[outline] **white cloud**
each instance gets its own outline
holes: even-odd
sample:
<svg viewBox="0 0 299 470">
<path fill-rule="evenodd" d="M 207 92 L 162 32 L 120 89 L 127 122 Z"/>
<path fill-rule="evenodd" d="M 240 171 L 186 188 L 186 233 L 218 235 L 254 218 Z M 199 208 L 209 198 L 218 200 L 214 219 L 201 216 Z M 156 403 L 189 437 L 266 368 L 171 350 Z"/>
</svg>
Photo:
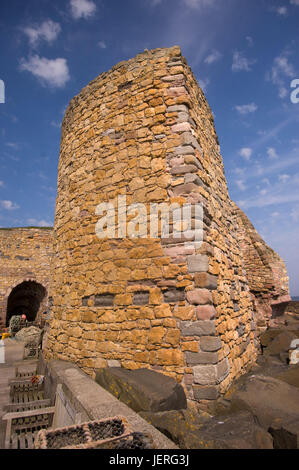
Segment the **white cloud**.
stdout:
<svg viewBox="0 0 299 470">
<path fill-rule="evenodd" d="M 5 210 L 9 210 L 9 211 L 18 209 L 19 207 L 18 205 L 9 200 L 1 200 L 0 203 L 0 207 Z"/>
<path fill-rule="evenodd" d="M 277 15 L 286 17 L 288 14 L 288 10 L 286 6 L 276 6 L 271 8 L 271 11 L 275 12 Z"/>
<path fill-rule="evenodd" d="M 251 103 L 247 105 L 239 105 L 235 106 L 235 108 L 241 115 L 245 115 L 251 113 L 255 113 L 253 112 L 257 111 L 258 107 L 255 103 Z"/>
<path fill-rule="evenodd" d="M 299 6 L 299 0 L 290 0 L 290 2 L 291 4 Z"/>
<path fill-rule="evenodd" d="M 248 72 L 252 70 L 250 66 L 257 62 L 256 61 L 255 59 L 249 59 L 244 56 L 242 52 L 236 51 L 235 51 L 233 55 L 233 58 L 232 71 L 236 72 L 240 71 L 244 71 Z"/>
<path fill-rule="evenodd" d="M 209 78 L 205 78 L 207 79 L 197 79 L 197 80 L 199 84 L 199 85 L 204 93 L 207 91 L 207 88 L 210 82 Z"/>
<path fill-rule="evenodd" d="M 11 142 L 6 142 L 6 143 L 5 145 L 16 150 L 20 149 L 19 148 L 19 145 L 17 143 Z"/>
<path fill-rule="evenodd" d="M 246 190 L 247 188 L 243 180 L 236 180 L 236 184 L 238 188 L 242 191 Z"/>
<path fill-rule="evenodd" d="M 4 186 L 4 182 L 0 180 L 0 187 L 3 187 Z"/>
<path fill-rule="evenodd" d="M 91 0 L 70 0 L 71 13 L 73 18 L 76 19 L 84 18 L 87 19 L 94 15 L 96 11 L 96 4 Z"/>
<path fill-rule="evenodd" d="M 101 49 L 106 49 L 107 47 L 106 43 L 104 41 L 100 41 L 99 40 L 98 45 Z"/>
<path fill-rule="evenodd" d="M 222 55 L 219 51 L 215 50 L 208 55 L 204 61 L 206 63 L 210 65 L 211 64 L 221 59 Z"/>
<path fill-rule="evenodd" d="M 272 214 L 271 212 L 271 217 L 276 218 L 280 216 L 280 213 L 278 212 L 273 212 Z"/>
<path fill-rule="evenodd" d="M 252 155 L 252 149 L 247 147 L 242 148 L 239 152 L 239 155 L 243 157 L 244 159 L 245 157 L 245 160 L 249 161 Z"/>
<path fill-rule="evenodd" d="M 267 154 L 270 159 L 278 159 L 279 157 L 277 153 L 275 148 L 271 147 L 267 149 Z"/>
<path fill-rule="evenodd" d="M 290 176 L 286 174 L 283 174 L 279 175 L 279 181 L 283 183 L 286 183 L 290 178 Z"/>
<path fill-rule="evenodd" d="M 45 220 L 38 220 L 33 218 L 29 218 L 28 220 L 27 218 L 27 223 L 33 226 L 46 227 L 50 227 L 51 225 L 52 224 Z"/>
<path fill-rule="evenodd" d="M 28 38 L 31 45 L 35 47 L 42 39 L 49 43 L 53 42 L 57 37 L 61 30 L 59 23 L 56 23 L 51 20 L 48 20 L 39 25 L 34 25 L 23 28 L 23 31 Z"/>
<path fill-rule="evenodd" d="M 278 91 L 279 97 L 283 99 L 289 94 L 288 90 L 289 86 L 289 82 L 286 86 L 286 80 L 288 79 L 294 78 L 296 74 L 294 66 L 289 61 L 287 56 L 289 52 L 285 52 L 275 58 L 273 64 L 272 69 L 270 73 L 270 79 L 274 85 L 278 86 Z"/>
<path fill-rule="evenodd" d="M 184 0 L 184 2 L 186 5 L 187 6 L 194 9 L 198 9 L 202 7 L 209 6 L 211 6 L 215 4 L 216 0 Z"/>
<path fill-rule="evenodd" d="M 246 40 L 247 40 L 249 48 L 250 46 L 251 48 L 254 44 L 253 38 L 250 36 L 246 36 Z"/>
<path fill-rule="evenodd" d="M 43 85 L 47 85 L 51 87 L 55 87 L 59 88 L 63 87 L 70 78 L 69 71 L 66 59 L 63 58 L 51 59 L 44 58 L 37 55 L 33 55 L 27 60 L 21 58 L 20 67 L 21 71 L 27 71 L 31 73 L 40 80 Z"/>
</svg>

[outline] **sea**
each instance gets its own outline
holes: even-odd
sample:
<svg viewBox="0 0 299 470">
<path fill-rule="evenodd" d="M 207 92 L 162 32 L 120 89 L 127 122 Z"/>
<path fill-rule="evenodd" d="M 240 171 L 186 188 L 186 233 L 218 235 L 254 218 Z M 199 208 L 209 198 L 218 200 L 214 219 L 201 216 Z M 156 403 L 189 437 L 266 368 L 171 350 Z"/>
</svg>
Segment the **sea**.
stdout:
<svg viewBox="0 0 299 470">
<path fill-rule="evenodd" d="M 299 296 L 292 296 L 292 301 L 299 301 Z"/>
</svg>

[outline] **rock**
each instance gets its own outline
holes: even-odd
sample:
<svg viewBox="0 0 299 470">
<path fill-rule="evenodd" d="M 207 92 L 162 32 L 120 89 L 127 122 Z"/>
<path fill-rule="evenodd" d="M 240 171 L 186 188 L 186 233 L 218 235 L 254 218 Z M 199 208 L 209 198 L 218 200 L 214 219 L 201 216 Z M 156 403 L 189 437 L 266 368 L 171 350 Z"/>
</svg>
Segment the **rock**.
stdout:
<svg viewBox="0 0 299 470">
<path fill-rule="evenodd" d="M 189 433 L 185 438 L 186 448 L 193 449 L 273 449 L 273 439 L 269 433 L 256 424 L 254 417 L 249 411 L 242 411 L 229 416 L 218 416 L 214 417 L 208 421 L 197 431 Z"/>
<path fill-rule="evenodd" d="M 189 434 L 199 429 L 202 424 L 210 417 L 205 412 L 201 415 L 193 412 L 189 410 L 175 410 L 155 413 L 149 412 L 139 412 L 140 416 L 142 417 L 165 435 L 181 448 L 188 448 Z"/>
<path fill-rule="evenodd" d="M 264 428 L 268 430 L 273 421 L 277 418 L 287 421 L 291 418 L 297 417 L 299 422 L 299 390 L 295 387 L 275 378 L 267 376 L 252 376 L 240 384 L 230 396 L 231 410 L 248 410 L 256 417 L 259 424 Z"/>
<path fill-rule="evenodd" d="M 285 353 L 289 351 L 291 343 L 294 339 L 297 339 L 296 335 L 293 332 L 289 331 L 283 331 L 275 337 L 265 349 L 264 348 L 263 354 L 266 355 L 278 355 L 281 353 Z"/>
<path fill-rule="evenodd" d="M 292 419 L 285 421 L 286 420 L 277 419 L 272 423 L 269 429 L 269 433 L 272 435 L 274 443 L 274 449 L 299 449 L 299 422 L 297 418 L 296 419 Z"/>
<path fill-rule="evenodd" d="M 96 371 L 96 376 L 95 381 L 104 388 L 130 407 L 136 412 L 145 411 L 149 411 L 153 412 L 186 409 L 187 405 L 186 397 L 182 386 L 175 380 L 167 376 L 151 370 L 147 369 L 129 370 L 121 368 L 114 368 L 112 369 L 100 369 Z"/>
<path fill-rule="evenodd" d="M 299 388 L 299 364 L 294 366 L 290 366 L 286 371 L 279 374 L 274 378 L 276 378 L 293 386 Z"/>
<path fill-rule="evenodd" d="M 25 343 L 25 346 L 31 344 L 29 345 L 34 345 L 38 346 L 41 340 L 42 332 L 42 330 L 36 327 L 32 326 L 30 326 L 32 327 L 24 328 L 17 333 L 16 333 L 15 337 L 17 341 L 21 341 Z"/>
<path fill-rule="evenodd" d="M 292 365 L 298 364 L 299 362 L 299 347 L 298 349 L 290 350 L 289 353 L 289 363 Z"/>
</svg>

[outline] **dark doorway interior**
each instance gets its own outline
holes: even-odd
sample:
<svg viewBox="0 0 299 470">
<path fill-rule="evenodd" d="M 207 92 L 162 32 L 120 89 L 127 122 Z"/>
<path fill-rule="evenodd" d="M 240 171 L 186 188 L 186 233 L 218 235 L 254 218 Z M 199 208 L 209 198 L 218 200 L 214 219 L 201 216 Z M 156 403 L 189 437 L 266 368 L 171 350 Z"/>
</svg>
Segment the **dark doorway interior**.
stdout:
<svg viewBox="0 0 299 470">
<path fill-rule="evenodd" d="M 28 322 L 34 321 L 39 310 L 41 304 L 46 295 L 46 289 L 40 284 L 36 282 L 32 281 L 24 281 L 13 289 L 8 298 L 7 304 L 7 308 L 6 323 L 8 327 L 10 319 L 13 315 L 19 315 L 26 314 Z"/>
</svg>

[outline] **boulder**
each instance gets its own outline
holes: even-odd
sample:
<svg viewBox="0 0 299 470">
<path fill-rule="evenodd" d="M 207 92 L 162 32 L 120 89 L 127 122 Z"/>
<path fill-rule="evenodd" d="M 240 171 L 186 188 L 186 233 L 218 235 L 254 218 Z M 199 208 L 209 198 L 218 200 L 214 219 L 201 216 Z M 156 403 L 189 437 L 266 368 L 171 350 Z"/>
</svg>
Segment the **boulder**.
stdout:
<svg viewBox="0 0 299 470">
<path fill-rule="evenodd" d="M 277 375 L 275 378 L 295 387 L 299 388 L 299 364 L 293 366 L 289 366 L 287 370 Z"/>
<path fill-rule="evenodd" d="M 174 379 L 160 373 L 147 369 L 130 370 L 114 367 L 115 368 L 99 369 L 96 372 L 96 382 L 119 399 L 126 404 L 136 412 L 145 411 L 150 411 L 154 412 L 187 409 L 187 404 L 186 397 L 182 386 L 175 381 Z"/>
<path fill-rule="evenodd" d="M 16 333 L 15 337 L 17 341 L 21 341 L 25 343 L 25 346 L 31 344 L 29 345 L 33 345 L 38 346 L 41 341 L 42 334 L 42 330 L 36 327 L 32 326 L 30 327 L 21 329 L 18 333 Z"/>
<path fill-rule="evenodd" d="M 288 331 L 283 331 L 272 340 L 268 346 L 264 349 L 263 354 L 266 355 L 279 355 L 283 354 L 288 353 L 291 344 L 294 339 L 298 339 L 294 332 Z"/>
<path fill-rule="evenodd" d="M 230 407 L 231 411 L 238 410 L 246 410 L 251 412 L 256 417 L 258 424 L 268 431 L 272 423 L 278 418 L 285 422 L 292 418 L 299 420 L 299 389 L 287 383 L 272 377 L 266 376 L 252 376 L 242 383 L 234 392 L 230 397 Z"/>
<path fill-rule="evenodd" d="M 274 449 L 299 449 L 299 422 L 297 418 L 293 419 L 291 418 L 288 420 L 276 419 L 271 425 L 268 432 L 272 435 L 274 444 Z"/>
<path fill-rule="evenodd" d="M 189 448 L 190 443 L 189 438 L 189 434 L 199 429 L 202 424 L 207 421 L 211 416 L 206 413 L 199 414 L 188 409 L 186 410 L 176 410 L 160 412 L 141 412 L 138 414 L 170 439 L 181 448 Z"/>
<path fill-rule="evenodd" d="M 214 417 L 208 421 L 197 431 L 188 433 L 185 437 L 185 448 L 192 449 L 273 449 L 273 440 L 271 435 L 265 430 L 256 424 L 254 417 L 249 411 L 241 411 L 228 416 L 218 416 Z"/>
<path fill-rule="evenodd" d="M 262 347 L 267 347 L 275 338 L 277 336 L 283 332 L 285 330 L 283 330 L 276 328 L 270 328 L 268 329 L 260 335 L 259 339 Z"/>
</svg>

